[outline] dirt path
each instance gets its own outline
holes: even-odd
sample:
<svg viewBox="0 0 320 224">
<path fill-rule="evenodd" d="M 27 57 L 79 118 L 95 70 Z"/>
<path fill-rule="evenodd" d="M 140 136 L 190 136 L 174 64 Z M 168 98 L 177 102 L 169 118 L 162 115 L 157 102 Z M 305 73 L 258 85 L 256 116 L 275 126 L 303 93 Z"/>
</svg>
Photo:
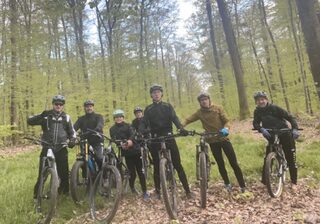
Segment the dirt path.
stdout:
<svg viewBox="0 0 320 224">
<path fill-rule="evenodd" d="M 315 187 L 313 180 L 304 179 L 299 182 L 298 190 L 294 193 L 287 185 L 285 190 L 280 198 L 270 198 L 267 193 L 266 189 L 262 184 L 258 183 L 249 186 L 249 193 L 240 194 L 237 188 L 233 190 L 232 194 L 228 194 L 223 188 L 222 184 L 215 184 L 211 185 L 208 192 L 207 209 L 201 209 L 199 199 L 199 189 L 193 186 L 193 192 L 196 194 L 193 200 L 180 199 L 179 208 L 178 220 L 172 221 L 169 220 L 162 201 L 152 198 L 151 202 L 144 202 L 140 197 L 128 196 L 122 200 L 121 205 L 112 223 L 139 224 L 145 224 L 149 223 L 156 224 L 164 223 L 207 224 L 219 223 L 223 224 L 236 223 L 255 223 L 259 224 L 263 223 L 267 224 L 272 223 L 313 223 L 311 224 L 320 223 L 320 189 Z M 72 224 L 82 224 L 93 223 L 88 213 L 82 216 L 67 223 Z"/>
<path fill-rule="evenodd" d="M 18 154 L 34 151 L 33 150 L 40 146 L 32 145 L 28 145 L 26 146 L 20 146 L 12 147 L 0 148 L 0 158 L 6 157 L 10 157 L 15 156 Z"/>
</svg>

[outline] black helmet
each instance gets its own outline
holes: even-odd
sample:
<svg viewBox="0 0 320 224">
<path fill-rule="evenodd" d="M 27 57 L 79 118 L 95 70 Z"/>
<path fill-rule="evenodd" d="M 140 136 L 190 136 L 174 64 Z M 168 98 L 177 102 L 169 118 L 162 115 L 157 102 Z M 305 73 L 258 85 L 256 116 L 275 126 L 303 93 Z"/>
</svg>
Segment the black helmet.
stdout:
<svg viewBox="0 0 320 224">
<path fill-rule="evenodd" d="M 94 101 L 89 99 L 90 100 L 86 100 L 84 103 L 84 107 L 88 106 L 89 105 L 95 106 L 94 105 Z"/>
<path fill-rule="evenodd" d="M 158 90 L 160 90 L 163 94 L 163 87 L 161 85 L 157 84 L 153 84 L 150 88 L 150 93 L 151 95 L 153 91 Z"/>
<path fill-rule="evenodd" d="M 139 112 L 143 112 L 143 109 L 141 107 L 137 107 L 133 110 L 134 114 L 136 114 L 134 113 L 141 111 Z"/>
<path fill-rule="evenodd" d="M 63 104 L 65 104 L 65 97 L 61 95 L 57 95 L 52 98 L 52 103 L 61 102 Z"/>
<path fill-rule="evenodd" d="M 203 92 L 199 94 L 197 98 L 197 99 L 200 103 L 201 98 L 206 97 L 209 99 L 210 99 L 210 95 L 207 93 Z"/>
<path fill-rule="evenodd" d="M 263 97 L 267 99 L 268 99 L 268 96 L 266 92 L 262 91 L 259 91 L 255 92 L 254 96 L 254 100 L 256 100 L 261 97 Z"/>
</svg>

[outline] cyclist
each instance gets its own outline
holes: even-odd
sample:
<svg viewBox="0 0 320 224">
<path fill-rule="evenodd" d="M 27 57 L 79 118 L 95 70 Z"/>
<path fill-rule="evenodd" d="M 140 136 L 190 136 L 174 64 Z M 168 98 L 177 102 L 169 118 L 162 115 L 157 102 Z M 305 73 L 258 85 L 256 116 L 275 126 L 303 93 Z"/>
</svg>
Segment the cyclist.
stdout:
<svg viewBox="0 0 320 224">
<path fill-rule="evenodd" d="M 223 158 L 222 151 L 223 150 L 234 172 L 240 187 L 241 193 L 245 192 L 246 187 L 242 172 L 237 161 L 236 155 L 234 151 L 233 147 L 228 137 L 229 133 L 229 121 L 226 114 L 221 106 L 216 105 L 211 102 L 209 94 L 205 93 L 201 93 L 197 98 L 200 105 L 200 108 L 183 122 L 183 126 L 187 125 L 198 120 L 201 120 L 202 125 L 206 132 L 219 132 L 219 136 L 209 137 L 206 140 L 209 144 L 214 157 L 217 163 L 220 174 L 224 181 L 225 187 L 229 193 L 232 191 L 232 186 L 228 177 Z"/>
<path fill-rule="evenodd" d="M 185 130 L 184 130 L 171 104 L 162 101 L 163 93 L 163 89 L 161 85 L 156 84 L 150 87 L 150 93 L 153 103 L 146 107 L 144 111 L 144 116 L 139 127 L 140 133 L 145 134 L 150 132 L 152 136 L 165 136 L 172 132 L 172 122 L 180 130 L 181 135 L 186 135 L 189 133 Z M 182 165 L 178 148 L 175 139 L 167 139 L 166 144 L 167 148 L 171 150 L 171 154 L 172 160 L 173 165 L 178 174 L 180 180 L 182 184 L 188 198 L 192 197 L 191 191 L 190 191 L 186 175 Z M 150 150 L 153 162 L 154 168 L 154 175 L 155 191 L 158 199 L 160 197 L 160 187 L 159 156 L 158 152 L 162 144 L 154 142 L 150 144 Z"/>
<path fill-rule="evenodd" d="M 266 129 L 275 129 L 288 128 L 287 120 L 291 125 L 292 133 L 285 133 L 279 136 L 280 142 L 283 148 L 288 165 L 289 169 L 292 186 L 293 190 L 296 188 L 297 180 L 297 175 L 296 152 L 295 141 L 299 136 L 298 126 L 295 118 L 283 109 L 269 102 L 268 99 L 267 92 L 259 91 L 254 94 L 254 99 L 256 104 L 256 108 L 254 112 L 254 116 L 253 125 L 254 129 L 258 130 L 267 140 L 271 142 L 274 140 L 273 137 Z M 263 171 L 265 164 L 267 156 L 271 149 L 267 148 L 264 160 Z M 262 179 L 261 181 L 264 185 L 266 182 L 262 172 Z"/>
<path fill-rule="evenodd" d="M 143 109 L 140 107 L 136 107 L 133 112 L 134 112 L 135 118 L 132 122 L 132 124 L 131 124 L 133 128 L 134 128 L 136 132 L 138 132 L 139 126 L 143 117 Z"/>
<path fill-rule="evenodd" d="M 93 100 L 86 100 L 83 105 L 86 114 L 78 118 L 74 125 L 74 129 L 77 131 L 80 129 L 82 133 L 88 133 L 85 137 L 87 138 L 89 145 L 93 146 L 94 152 L 94 156 L 100 170 L 102 164 L 103 156 L 103 138 L 96 136 L 98 135 L 91 134 L 88 131 L 88 129 L 94 130 L 100 133 L 103 133 L 104 121 L 102 115 L 98 114 L 94 112 L 94 106 L 95 104 Z"/>
<path fill-rule="evenodd" d="M 143 200 L 149 200 L 149 195 L 147 191 L 145 177 L 142 171 L 142 164 L 140 156 L 140 150 L 138 144 L 134 140 L 134 130 L 129 124 L 124 121 L 124 111 L 119 109 L 118 109 L 113 112 L 113 116 L 115 123 L 109 130 L 111 138 L 115 140 L 120 140 L 127 141 L 122 144 L 118 145 L 121 149 L 121 155 L 125 157 L 126 164 L 129 171 L 129 183 L 132 193 L 138 193 L 134 186 L 135 181 L 136 177 L 136 172 L 138 175 L 142 191 L 143 191 Z"/>
<path fill-rule="evenodd" d="M 76 133 L 73 128 L 70 116 L 63 111 L 65 100 L 64 96 L 58 95 L 52 98 L 53 110 L 44 110 L 41 114 L 32 116 L 27 119 L 27 123 L 30 125 L 41 125 L 43 133 L 42 140 L 53 144 L 53 151 L 55 156 L 58 175 L 61 181 L 58 190 L 60 194 L 62 193 L 67 195 L 69 192 L 69 181 L 68 177 L 69 173 L 68 162 L 68 153 L 66 145 L 70 148 L 74 148 L 76 137 Z M 40 179 L 42 163 L 42 158 L 47 155 L 48 146 L 43 144 L 43 147 L 40 156 L 40 161 L 38 178 L 34 188 L 34 198 L 36 198 L 37 193 Z M 67 140 L 69 141 L 67 145 Z"/>
</svg>

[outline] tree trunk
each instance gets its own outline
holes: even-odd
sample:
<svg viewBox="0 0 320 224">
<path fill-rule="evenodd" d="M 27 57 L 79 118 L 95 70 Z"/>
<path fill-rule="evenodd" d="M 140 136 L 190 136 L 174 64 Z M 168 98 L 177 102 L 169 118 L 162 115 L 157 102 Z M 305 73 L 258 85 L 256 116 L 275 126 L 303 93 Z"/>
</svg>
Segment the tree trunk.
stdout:
<svg viewBox="0 0 320 224">
<path fill-rule="evenodd" d="M 285 103 L 286 107 L 286 108 L 290 113 L 290 108 L 289 103 L 286 92 L 286 87 L 285 87 L 283 74 L 281 61 L 277 45 L 276 44 L 274 37 L 271 31 L 271 29 L 267 21 L 265 8 L 264 5 L 264 0 L 260 0 L 261 7 L 263 11 L 264 23 L 267 30 L 272 43 L 272 45 L 275 51 L 277 64 L 279 76 L 280 81 L 281 89 Z"/>
<path fill-rule="evenodd" d="M 206 8 L 209 25 L 210 40 L 213 52 L 213 54 L 215 65 L 216 70 L 219 84 L 219 90 L 220 96 L 222 100 L 222 104 L 225 106 L 226 104 L 225 99 L 224 86 L 223 77 L 221 73 L 221 69 L 219 56 L 216 44 L 216 40 L 215 36 L 213 23 L 212 16 L 212 11 L 211 0 L 206 0 Z"/>
<path fill-rule="evenodd" d="M 239 100 L 240 114 L 240 119 L 244 119 L 248 117 L 249 115 L 249 110 L 247 98 L 246 94 L 246 90 L 244 82 L 244 76 L 239 53 L 231 21 L 225 0 L 217 0 L 219 11 L 221 17 L 228 48 L 232 63 L 236 80 Z"/>
<path fill-rule="evenodd" d="M 139 36 L 139 61 L 140 67 L 139 65 L 140 74 L 138 74 L 142 76 L 144 87 L 144 89 L 147 89 L 147 78 L 145 72 L 144 60 L 143 49 L 144 41 L 143 43 L 144 37 L 144 25 L 145 7 L 145 0 L 141 0 L 140 9 L 140 18 L 139 23 L 140 27 Z M 148 99 L 147 96 L 147 91 L 144 91 L 144 100 L 146 104 Z"/>
<path fill-rule="evenodd" d="M 320 62 L 319 64 L 320 58 L 320 23 L 315 10 L 315 4 L 319 4 L 314 0 L 296 0 L 296 4 L 298 9 L 300 19 L 306 47 L 309 59 L 314 82 L 316 89 L 319 100 L 320 98 Z"/>
<path fill-rule="evenodd" d="M 14 131 L 15 130 L 16 130 L 18 120 L 17 119 L 17 65 L 17 40 L 16 38 L 18 34 L 18 27 L 17 21 L 18 17 L 17 4 L 16 0 L 9 0 L 9 8 L 10 34 L 11 52 L 10 73 L 10 101 L 11 99 L 10 106 L 10 120 L 11 130 L 13 131 L 12 138 L 12 143 L 16 145 L 16 137 Z"/>
<path fill-rule="evenodd" d="M 295 50 L 298 60 L 298 64 L 303 85 L 304 95 L 305 100 L 306 112 L 310 114 L 313 114 L 311 103 L 310 95 L 309 92 L 309 88 L 307 84 L 306 76 L 306 72 L 304 68 L 304 65 L 302 59 L 302 53 L 301 49 L 299 45 L 298 38 L 296 32 L 296 30 L 293 15 L 293 10 L 291 0 L 288 0 L 289 11 L 291 30 L 292 28 L 292 34 L 294 41 L 295 46 Z"/>
</svg>

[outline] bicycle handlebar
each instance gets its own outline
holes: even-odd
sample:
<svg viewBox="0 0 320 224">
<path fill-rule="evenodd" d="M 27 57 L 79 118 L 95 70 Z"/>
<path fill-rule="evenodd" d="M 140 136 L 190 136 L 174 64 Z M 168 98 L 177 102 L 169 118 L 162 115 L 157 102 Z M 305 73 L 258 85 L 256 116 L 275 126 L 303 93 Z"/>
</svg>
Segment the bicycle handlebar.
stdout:
<svg viewBox="0 0 320 224">
<path fill-rule="evenodd" d="M 26 136 L 23 138 L 31 141 L 34 143 L 39 144 L 37 145 L 44 144 L 48 146 L 53 147 L 55 145 L 63 145 L 67 146 L 67 143 L 62 143 L 56 144 L 50 143 L 39 138 L 35 138 Z"/>
</svg>

